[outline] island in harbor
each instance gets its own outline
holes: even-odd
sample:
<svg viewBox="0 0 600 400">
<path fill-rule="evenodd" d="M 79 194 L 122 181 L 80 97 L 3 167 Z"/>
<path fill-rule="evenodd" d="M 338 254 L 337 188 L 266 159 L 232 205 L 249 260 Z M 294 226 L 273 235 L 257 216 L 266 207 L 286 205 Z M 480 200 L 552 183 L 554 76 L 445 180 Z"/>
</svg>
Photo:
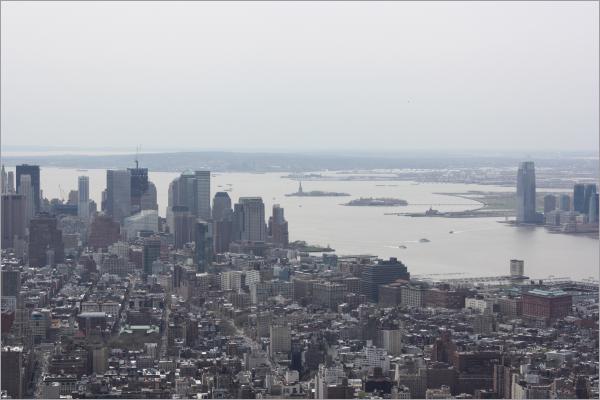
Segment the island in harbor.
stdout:
<svg viewBox="0 0 600 400">
<path fill-rule="evenodd" d="M 408 205 L 408 202 L 402 199 L 390 198 L 364 198 L 360 197 L 362 198 L 352 200 L 344 205 L 349 206 L 404 206 Z"/>
<path fill-rule="evenodd" d="M 298 192 L 287 194 L 284 196 L 293 197 L 333 197 L 350 196 L 350 194 L 341 192 L 337 192 L 315 191 L 303 191 L 302 185 L 300 181 Z"/>
</svg>

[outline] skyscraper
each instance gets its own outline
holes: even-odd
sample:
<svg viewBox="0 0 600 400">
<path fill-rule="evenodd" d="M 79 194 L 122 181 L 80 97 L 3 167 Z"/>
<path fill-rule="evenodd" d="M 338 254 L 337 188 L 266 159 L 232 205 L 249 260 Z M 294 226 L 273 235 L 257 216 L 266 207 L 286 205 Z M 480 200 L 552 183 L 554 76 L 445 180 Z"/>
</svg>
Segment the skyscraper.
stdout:
<svg viewBox="0 0 600 400">
<path fill-rule="evenodd" d="M 532 223 L 537 222 L 536 207 L 536 192 L 535 171 L 534 162 L 522 162 L 519 167 L 517 178 L 517 222 Z"/>
<path fill-rule="evenodd" d="M 573 190 L 573 210 L 577 212 L 583 213 L 587 212 L 585 209 L 585 184 L 575 184 Z"/>
<path fill-rule="evenodd" d="M 64 248 L 62 238 L 62 232 L 57 227 L 57 219 L 46 213 L 39 213 L 36 217 L 31 220 L 29 235 L 29 265 L 32 267 L 42 267 L 48 264 L 55 264 L 64 260 Z"/>
<path fill-rule="evenodd" d="M 25 200 L 25 223 L 28 227 L 30 220 L 36 215 L 35 206 L 35 193 L 33 185 L 31 183 L 31 177 L 28 175 L 22 174 L 19 178 L 18 193 L 24 196 Z"/>
<path fill-rule="evenodd" d="M 16 192 L 15 188 L 14 175 L 13 171 L 9 171 L 7 174 L 7 193 L 14 193 Z"/>
<path fill-rule="evenodd" d="M 146 191 L 142 195 L 140 199 L 140 204 L 141 210 L 158 210 L 157 197 L 157 192 L 156 187 L 152 181 L 148 181 L 148 186 Z"/>
<path fill-rule="evenodd" d="M 376 303 L 378 302 L 379 294 L 379 286 L 393 282 L 398 279 L 410 280 L 410 276 L 405 265 L 397 260 L 396 258 L 391 258 L 387 261 L 379 260 L 374 264 L 364 266 L 362 272 L 362 281 L 361 292 L 367 297 L 368 301 Z"/>
<path fill-rule="evenodd" d="M 273 212 L 272 216 L 269 220 L 269 234 L 273 243 L 282 246 L 287 246 L 289 243 L 288 228 L 288 224 L 284 217 L 284 209 L 278 204 L 273 205 Z"/>
<path fill-rule="evenodd" d="M 107 214 L 113 217 L 117 221 L 121 223 L 125 217 L 131 216 L 131 176 L 129 170 L 107 170 L 106 206 Z"/>
<path fill-rule="evenodd" d="M 212 219 L 215 221 L 221 221 L 230 216 L 232 212 L 232 205 L 231 200 L 227 192 L 217 192 L 213 198 Z"/>
<path fill-rule="evenodd" d="M 136 168 L 128 168 L 129 173 L 131 178 L 130 183 L 130 189 L 131 213 L 137 213 L 142 209 L 141 202 L 143 195 L 147 192 L 149 184 L 148 177 L 148 168 L 139 168 L 136 161 Z"/>
<path fill-rule="evenodd" d="M 567 194 L 562 194 L 560 197 L 560 205 L 559 207 L 561 211 L 570 211 L 571 207 L 571 199 L 569 195 Z"/>
<path fill-rule="evenodd" d="M 1 203 L 1 242 L 2 248 L 14 248 L 14 237 L 22 239 L 25 238 L 26 230 L 26 219 L 25 210 L 26 205 L 25 196 L 18 194 L 4 193 L 6 194 L 2 194 Z"/>
<path fill-rule="evenodd" d="M 86 176 L 78 176 L 78 217 L 86 221 L 89 220 L 89 178 Z"/>
<path fill-rule="evenodd" d="M 197 271 L 203 273 L 212 261 L 212 252 L 213 244 L 211 226 L 208 222 L 198 219 L 194 226 L 195 257 L 195 261 L 197 265 Z"/>
<path fill-rule="evenodd" d="M 40 211 L 41 198 L 40 185 L 40 170 L 39 166 L 35 165 L 29 165 L 25 164 L 21 165 L 16 165 L 16 179 L 17 191 L 18 193 L 21 181 L 21 175 L 28 175 L 32 178 L 30 182 L 33 187 L 33 191 L 34 213 Z"/>
<path fill-rule="evenodd" d="M 8 180 L 7 173 L 6 173 L 4 165 L 2 165 L 0 173 L 0 185 L 1 193 L 3 194 L 8 192 Z"/>
<path fill-rule="evenodd" d="M 176 206 L 172 208 L 173 216 L 173 221 L 174 229 L 173 227 L 174 246 L 177 250 L 183 248 L 185 244 L 193 241 L 193 231 L 196 218 L 190 213 L 188 207 L 184 206 Z"/>
<path fill-rule="evenodd" d="M 172 181 L 169 187 L 169 192 L 167 214 L 167 223 L 172 230 L 172 209 L 176 206 L 187 206 L 191 214 L 204 220 L 209 221 L 211 216 L 210 207 L 210 171 L 184 171 L 180 176 Z"/>
<path fill-rule="evenodd" d="M 239 202 L 241 206 L 242 217 L 241 218 L 242 225 L 241 230 L 241 241 L 266 241 L 266 234 L 265 215 L 264 204 L 261 197 L 240 197 Z"/>
<path fill-rule="evenodd" d="M 595 193 L 596 195 L 597 189 L 596 184 L 587 184 L 586 186 L 585 184 L 584 201 L 584 213 L 588 214 L 590 209 L 590 204 L 593 200 Z"/>
<path fill-rule="evenodd" d="M 544 213 L 547 213 L 556 209 L 557 201 L 557 197 L 554 195 L 551 194 L 544 196 Z"/>
<path fill-rule="evenodd" d="M 598 223 L 599 221 L 599 195 L 598 193 L 594 193 L 591 201 L 590 202 L 588 215 L 588 219 L 590 223 Z"/>
<path fill-rule="evenodd" d="M 211 216 L 210 195 L 210 171 L 196 171 L 195 174 L 196 178 L 197 192 L 197 216 L 201 218 L 206 221 L 210 220 Z"/>
<path fill-rule="evenodd" d="M 142 253 L 142 260 L 144 273 L 151 275 L 152 273 L 152 263 L 160 258 L 161 244 L 160 237 L 156 236 L 144 238 Z"/>
</svg>

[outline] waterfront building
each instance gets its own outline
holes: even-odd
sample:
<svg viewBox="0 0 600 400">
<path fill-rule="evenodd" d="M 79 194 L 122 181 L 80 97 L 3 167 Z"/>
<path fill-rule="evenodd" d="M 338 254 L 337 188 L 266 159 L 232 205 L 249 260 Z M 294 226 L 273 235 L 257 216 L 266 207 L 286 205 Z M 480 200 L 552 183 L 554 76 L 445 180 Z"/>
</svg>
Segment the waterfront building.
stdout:
<svg viewBox="0 0 600 400">
<path fill-rule="evenodd" d="M 556 209 L 557 203 L 557 198 L 555 195 L 549 194 L 544 196 L 544 213 L 547 213 Z"/>
<path fill-rule="evenodd" d="M 15 240 L 24 239 L 26 234 L 26 200 L 24 195 L 11 193 L 4 193 L 1 198 L 1 244 L 3 249 L 8 248 L 14 248 Z"/>
<path fill-rule="evenodd" d="M 584 200 L 583 213 L 588 214 L 590 209 L 590 204 L 593 202 L 595 194 L 597 193 L 597 189 L 596 184 L 586 184 L 585 187 L 584 196 Z"/>
<path fill-rule="evenodd" d="M 599 193 L 594 193 L 593 196 L 592 201 L 591 199 L 589 207 L 588 218 L 590 223 L 598 223 L 599 221 Z"/>
<path fill-rule="evenodd" d="M 517 222 L 529 223 L 533 223 L 537 222 L 536 205 L 536 193 L 535 170 L 534 163 L 530 161 L 528 162 L 522 162 L 518 168 L 517 181 Z"/>
<path fill-rule="evenodd" d="M 129 170 L 107 170 L 106 206 L 106 210 L 108 215 L 113 217 L 117 221 L 121 223 L 127 217 L 131 215 L 131 175 Z"/>
<path fill-rule="evenodd" d="M 580 213 L 586 213 L 585 206 L 585 184 L 575 184 L 573 190 L 573 210 Z"/>
<path fill-rule="evenodd" d="M 510 276 L 513 277 L 520 277 L 524 276 L 524 260 L 512 259 L 510 261 Z"/>
<path fill-rule="evenodd" d="M 78 179 L 78 192 L 77 190 L 78 198 L 77 204 L 78 208 L 78 217 L 88 222 L 90 216 L 89 201 L 89 177 L 85 176 L 79 176 Z"/>
<path fill-rule="evenodd" d="M 21 193 L 19 189 L 21 184 L 21 176 L 25 175 L 29 175 L 30 179 L 29 183 L 33 186 L 32 195 L 34 207 L 33 215 L 41 210 L 40 171 L 40 167 L 37 165 L 31 165 L 23 164 L 16 166 L 16 189 L 17 193 Z"/>
<path fill-rule="evenodd" d="M 30 221 L 29 240 L 29 265 L 32 267 L 43 267 L 47 265 L 54 265 L 63 261 L 64 257 L 64 247 L 62 239 L 62 232 L 57 227 L 57 219 L 46 213 L 40 213 Z"/>
<path fill-rule="evenodd" d="M 562 194 L 560 197 L 560 205 L 559 207 L 561 211 L 570 211 L 571 209 L 571 197 L 567 194 Z"/>
<path fill-rule="evenodd" d="M 362 273 L 363 285 L 361 289 L 363 294 L 366 296 L 368 301 L 377 303 L 379 298 L 379 286 L 393 282 L 399 279 L 409 280 L 410 276 L 405 265 L 397 260 L 398 259 L 393 257 L 388 260 L 378 260 L 376 263 L 363 266 Z"/>
</svg>

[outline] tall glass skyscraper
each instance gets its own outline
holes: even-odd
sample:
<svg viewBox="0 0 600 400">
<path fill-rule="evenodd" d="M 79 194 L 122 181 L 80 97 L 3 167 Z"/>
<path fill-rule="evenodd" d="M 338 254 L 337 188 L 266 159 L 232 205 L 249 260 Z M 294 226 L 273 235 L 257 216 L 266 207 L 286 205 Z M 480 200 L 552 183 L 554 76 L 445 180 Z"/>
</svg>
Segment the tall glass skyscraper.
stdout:
<svg viewBox="0 0 600 400">
<path fill-rule="evenodd" d="M 585 210 L 585 184 L 575 184 L 573 191 L 573 210 L 577 212 L 583 213 L 587 213 L 587 210 Z"/>
<path fill-rule="evenodd" d="M 535 171 L 534 162 L 528 161 L 530 162 L 522 162 L 519 167 L 517 178 L 517 222 L 533 223 L 537 222 L 536 205 L 536 192 Z"/>
<path fill-rule="evenodd" d="M 86 176 L 78 176 L 78 215 L 81 219 L 85 220 L 89 220 L 89 178 Z"/>
<path fill-rule="evenodd" d="M 113 217 L 116 221 L 123 222 L 123 219 L 131 215 L 131 178 L 130 171 L 126 170 L 107 170 L 106 210 L 108 214 Z"/>
<path fill-rule="evenodd" d="M 21 177 L 23 175 L 29 175 L 31 180 L 30 182 L 33 188 L 32 197 L 34 205 L 34 213 L 40 212 L 40 202 L 41 198 L 40 185 L 40 167 L 37 165 L 30 165 L 24 164 L 22 165 L 16 165 L 16 186 L 17 193 L 20 193 Z"/>
</svg>

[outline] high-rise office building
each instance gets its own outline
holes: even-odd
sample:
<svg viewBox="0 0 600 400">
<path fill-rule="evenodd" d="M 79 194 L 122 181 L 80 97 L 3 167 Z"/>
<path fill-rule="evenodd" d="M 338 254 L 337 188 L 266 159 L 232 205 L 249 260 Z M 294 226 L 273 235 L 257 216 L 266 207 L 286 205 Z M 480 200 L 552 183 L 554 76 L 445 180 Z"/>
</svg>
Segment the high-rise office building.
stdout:
<svg viewBox="0 0 600 400">
<path fill-rule="evenodd" d="M 34 213 L 40 211 L 41 202 L 40 179 L 40 170 L 39 166 L 35 165 L 30 165 L 25 164 L 21 165 L 16 165 L 16 178 L 17 192 L 19 192 L 21 181 L 21 175 L 29 175 L 31 178 L 30 184 L 34 187 L 33 188 Z"/>
<path fill-rule="evenodd" d="M 537 222 L 536 205 L 536 192 L 535 171 L 534 162 L 522 162 L 519 167 L 517 177 L 517 222 L 532 223 Z"/>
<path fill-rule="evenodd" d="M 406 266 L 395 258 L 391 258 L 388 260 L 378 260 L 376 263 L 364 266 L 362 270 L 362 281 L 361 292 L 366 296 L 368 301 L 376 303 L 378 302 L 379 290 L 379 286 L 393 282 L 399 279 L 408 280 L 410 279 L 410 275 L 407 270 Z"/>
<path fill-rule="evenodd" d="M 114 221 L 112 217 L 100 214 L 94 217 L 90 226 L 90 231 L 88 241 L 89 246 L 95 249 L 105 249 L 112 244 L 120 240 L 120 226 L 118 222 Z"/>
<path fill-rule="evenodd" d="M 78 217 L 86 221 L 89 220 L 90 213 L 89 210 L 89 177 L 85 176 L 78 176 L 78 204 L 77 202 L 78 209 Z"/>
<path fill-rule="evenodd" d="M 213 229 L 214 251 L 216 254 L 228 252 L 229 250 L 229 246 L 232 241 L 232 234 L 233 222 L 230 216 L 228 219 L 221 220 L 217 221 L 213 221 Z"/>
<path fill-rule="evenodd" d="M 598 223 L 599 221 L 599 195 L 598 193 L 594 193 L 591 201 L 590 202 L 588 215 L 588 219 L 590 223 Z"/>
<path fill-rule="evenodd" d="M 106 206 L 106 210 L 107 214 L 113 217 L 117 221 L 121 223 L 125 217 L 131 216 L 131 176 L 129 170 L 107 170 Z"/>
<path fill-rule="evenodd" d="M 227 192 L 217 192 L 214 197 L 213 200 L 212 217 L 213 221 L 220 221 L 230 217 L 232 212 L 232 205 L 231 200 Z"/>
<path fill-rule="evenodd" d="M 563 194 L 560 196 L 560 200 L 559 209 L 562 211 L 570 211 L 571 207 L 571 199 L 569 195 L 567 194 Z"/>
<path fill-rule="evenodd" d="M 4 165 L 2 165 L 0 173 L 0 184 L 1 194 L 9 193 L 8 192 L 8 178 Z"/>
<path fill-rule="evenodd" d="M 170 183 L 169 190 L 167 217 L 169 227 L 172 228 L 172 209 L 176 206 L 187 206 L 192 215 L 207 221 L 211 219 L 210 204 L 210 171 L 185 171 L 177 178 Z"/>
<path fill-rule="evenodd" d="M 42 267 L 48 265 L 54 265 L 63 261 L 64 257 L 64 247 L 62 239 L 62 233 L 57 226 L 57 219 L 46 213 L 40 213 L 31 220 L 29 234 L 29 265 L 32 267 Z"/>
<path fill-rule="evenodd" d="M 138 212 L 142 209 L 141 202 L 143 196 L 147 191 L 149 186 L 148 175 L 148 168 L 139 168 L 136 160 L 136 168 L 128 168 L 130 175 L 130 191 L 131 213 L 133 214 Z"/>
<path fill-rule="evenodd" d="M 185 244 L 193 241 L 193 232 L 196 219 L 186 206 L 176 206 L 172 208 L 173 218 L 173 228 L 174 246 L 177 250 L 183 248 Z"/>
<path fill-rule="evenodd" d="M 210 220 L 211 216 L 210 193 L 210 171 L 196 171 L 195 173 L 197 189 L 197 216 L 202 219 L 206 221 Z"/>
<path fill-rule="evenodd" d="M 556 209 L 557 203 L 557 197 L 554 195 L 550 194 L 544 196 L 544 213 L 547 213 Z"/>
<path fill-rule="evenodd" d="M 278 204 L 273 205 L 273 213 L 269 220 L 269 227 L 268 232 L 272 242 L 280 246 L 286 246 L 289 244 L 288 223 L 285 219 L 284 214 L 284 209 Z"/>
<path fill-rule="evenodd" d="M 291 350 L 291 330 L 289 325 L 270 325 L 270 354 L 273 355 L 277 353 L 289 353 Z"/>
<path fill-rule="evenodd" d="M 23 358 L 23 348 L 15 346 L 3 346 L 1 353 L 1 387 L 11 398 L 16 399 L 23 398 Z"/>
<path fill-rule="evenodd" d="M 15 239 L 24 239 L 26 234 L 26 229 L 27 225 L 26 220 L 26 200 L 23 195 L 6 193 L 7 194 L 2 194 L 1 203 L 1 232 L 2 248 L 14 248 L 15 243 L 14 242 Z"/>
<path fill-rule="evenodd" d="M 152 273 L 152 264 L 160 258 L 161 246 L 161 239 L 157 236 L 152 236 L 144 239 L 142 251 L 142 261 L 144 273 L 151 275 Z"/>
<path fill-rule="evenodd" d="M 194 252 L 195 256 L 195 262 L 197 265 L 197 271 L 202 273 L 205 272 L 212 261 L 212 256 L 213 242 L 211 225 L 207 222 L 199 219 L 195 221 L 194 230 L 194 236 L 195 248 Z"/>
<path fill-rule="evenodd" d="M 26 225 L 29 225 L 30 220 L 34 217 L 36 213 L 35 198 L 35 191 L 33 186 L 31 182 L 31 176 L 23 174 L 19 178 L 18 193 L 24 196 L 25 200 L 25 221 Z"/>
<path fill-rule="evenodd" d="M 14 171 L 9 171 L 7 174 L 7 193 L 16 193 L 15 186 Z"/>
<path fill-rule="evenodd" d="M 237 210 L 242 212 L 241 221 L 242 225 L 240 235 L 242 241 L 266 241 L 266 234 L 265 215 L 264 204 L 261 197 L 240 197 L 239 203 L 242 207 Z"/>
<path fill-rule="evenodd" d="M 596 184 L 586 184 L 585 186 L 584 199 L 584 213 L 588 214 L 590 209 L 590 204 L 593 200 L 594 196 L 597 192 L 597 189 Z"/>
<path fill-rule="evenodd" d="M 575 184 L 573 190 L 573 210 L 580 213 L 584 213 L 588 211 L 585 210 L 585 184 Z"/>
<path fill-rule="evenodd" d="M 140 200 L 140 204 L 141 210 L 154 210 L 158 211 L 157 196 L 157 192 L 156 187 L 153 182 L 149 181 L 148 182 L 147 190 L 141 196 Z"/>
</svg>

